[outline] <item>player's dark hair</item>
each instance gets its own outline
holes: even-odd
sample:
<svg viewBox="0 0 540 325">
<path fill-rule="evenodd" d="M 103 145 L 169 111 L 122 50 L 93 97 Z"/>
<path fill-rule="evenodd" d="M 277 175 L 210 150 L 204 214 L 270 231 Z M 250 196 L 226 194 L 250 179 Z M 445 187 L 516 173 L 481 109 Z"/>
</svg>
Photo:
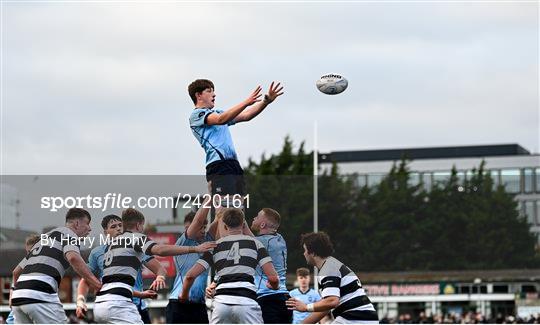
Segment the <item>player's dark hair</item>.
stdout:
<svg viewBox="0 0 540 325">
<path fill-rule="evenodd" d="M 302 234 L 301 239 L 301 244 L 306 246 L 308 252 L 320 257 L 325 258 L 332 255 L 334 251 L 333 245 L 331 241 L 329 236 L 324 232 L 319 232 L 315 233 L 314 232 L 310 233 Z"/>
<path fill-rule="evenodd" d="M 237 228 L 242 226 L 244 222 L 244 214 L 242 210 L 237 208 L 226 208 L 223 213 L 222 220 L 228 228 Z"/>
<path fill-rule="evenodd" d="M 310 270 L 307 268 L 302 267 L 304 268 L 299 268 L 296 270 L 296 274 L 299 278 L 300 276 L 305 277 L 310 276 Z"/>
<path fill-rule="evenodd" d="M 111 214 L 104 217 L 101 222 L 101 227 L 102 225 L 103 230 L 106 230 L 108 226 L 111 221 L 118 221 L 122 222 L 122 220 L 119 216 L 112 214 Z"/>
<path fill-rule="evenodd" d="M 280 225 L 281 217 L 279 213 L 275 210 L 270 208 L 263 208 L 262 210 L 265 215 L 275 226 L 279 226 Z"/>
<path fill-rule="evenodd" d="M 89 212 L 87 210 L 80 208 L 72 208 L 67 211 L 65 218 L 66 223 L 69 222 L 79 219 L 80 219 L 87 217 L 91 222 L 91 217 Z"/>
<path fill-rule="evenodd" d="M 213 82 L 207 79 L 198 79 L 194 81 L 188 86 L 188 91 L 189 95 L 194 103 L 195 104 L 197 103 L 196 94 L 197 93 L 203 92 L 205 90 L 209 88 L 211 89 L 215 89 Z"/>
<path fill-rule="evenodd" d="M 188 222 L 193 222 L 193 220 L 196 214 L 196 213 L 192 211 L 188 213 L 187 213 L 184 218 L 184 224 Z"/>
<path fill-rule="evenodd" d="M 33 247 L 39 240 L 40 242 L 40 236 L 36 234 L 33 234 L 26 237 L 25 244 L 26 246 Z"/>
<path fill-rule="evenodd" d="M 131 229 L 135 227 L 136 225 L 145 221 L 144 215 L 139 211 L 135 209 L 131 208 L 129 208 L 122 211 L 122 220 L 124 229 Z"/>
</svg>

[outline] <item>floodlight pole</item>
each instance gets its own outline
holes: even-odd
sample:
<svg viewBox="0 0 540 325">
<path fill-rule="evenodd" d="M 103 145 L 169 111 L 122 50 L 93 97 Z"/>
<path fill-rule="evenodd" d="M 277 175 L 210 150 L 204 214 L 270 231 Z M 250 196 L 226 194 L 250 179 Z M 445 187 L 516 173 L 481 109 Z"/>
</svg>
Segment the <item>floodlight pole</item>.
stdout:
<svg viewBox="0 0 540 325">
<path fill-rule="evenodd" d="M 318 232 L 318 158 L 317 127 L 317 121 L 314 121 L 314 139 L 313 162 L 313 232 Z M 315 290 L 319 290 L 318 271 L 314 266 L 314 286 Z"/>
</svg>

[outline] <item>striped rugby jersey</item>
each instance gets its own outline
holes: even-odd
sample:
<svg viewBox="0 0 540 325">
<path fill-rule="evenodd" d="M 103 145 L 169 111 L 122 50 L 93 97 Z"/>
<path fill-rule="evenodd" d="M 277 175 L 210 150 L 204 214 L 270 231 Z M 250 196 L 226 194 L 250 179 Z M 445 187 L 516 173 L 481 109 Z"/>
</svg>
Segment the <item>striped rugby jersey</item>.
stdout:
<svg viewBox="0 0 540 325">
<path fill-rule="evenodd" d="M 12 305 L 16 306 L 34 303 L 40 303 L 44 302 L 53 303 L 60 303 L 58 292 L 59 284 L 66 271 L 70 266 L 69 262 L 65 259 L 65 254 L 70 251 L 80 254 L 80 250 L 78 245 L 73 245 L 72 240 L 79 238 L 72 230 L 66 227 L 58 227 L 45 234 L 47 237 L 46 245 L 42 245 L 42 240 L 38 241 L 19 265 L 23 270 L 15 285 L 12 298 Z"/>
<path fill-rule="evenodd" d="M 214 280 L 217 284 L 215 296 L 215 301 L 226 304 L 232 304 L 253 305 L 257 304 L 257 295 L 254 280 L 255 270 L 257 266 L 261 266 L 272 261 L 262 243 L 250 236 L 244 235 L 230 235 L 219 239 L 212 253 L 207 251 L 197 262 L 207 270 L 211 267 L 215 268 L 216 275 Z"/>
<path fill-rule="evenodd" d="M 348 267 L 332 256 L 328 257 L 319 271 L 319 288 L 322 298 L 330 296 L 335 296 L 339 297 L 339 304 L 332 312 L 334 318 L 340 316 L 348 320 L 369 321 L 377 321 L 378 317 L 374 307 L 362 287 L 360 281 L 354 272 Z"/>
<path fill-rule="evenodd" d="M 112 239 L 113 242 L 107 247 L 103 261 L 103 267 L 102 288 L 96 295 L 95 303 L 114 300 L 115 301 L 132 301 L 133 290 L 142 262 L 146 255 L 151 255 L 150 250 L 156 243 L 143 234 L 127 231 L 122 234 Z"/>
</svg>

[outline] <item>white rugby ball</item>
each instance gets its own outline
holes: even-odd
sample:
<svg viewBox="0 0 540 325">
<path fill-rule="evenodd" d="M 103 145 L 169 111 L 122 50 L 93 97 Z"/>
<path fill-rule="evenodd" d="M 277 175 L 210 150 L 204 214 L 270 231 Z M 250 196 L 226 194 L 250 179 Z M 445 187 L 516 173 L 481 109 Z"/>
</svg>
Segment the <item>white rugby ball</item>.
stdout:
<svg viewBox="0 0 540 325">
<path fill-rule="evenodd" d="M 318 90 L 325 94 L 332 95 L 339 94 L 346 90 L 348 86 L 348 82 L 346 78 L 339 74 L 331 73 L 321 76 L 320 78 L 316 83 Z"/>
</svg>

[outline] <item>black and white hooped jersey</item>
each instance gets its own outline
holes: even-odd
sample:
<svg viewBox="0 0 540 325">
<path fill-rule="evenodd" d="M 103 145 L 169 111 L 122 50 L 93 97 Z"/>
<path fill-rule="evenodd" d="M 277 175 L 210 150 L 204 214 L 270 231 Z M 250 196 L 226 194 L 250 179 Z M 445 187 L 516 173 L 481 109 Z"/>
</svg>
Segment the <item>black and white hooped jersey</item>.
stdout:
<svg viewBox="0 0 540 325">
<path fill-rule="evenodd" d="M 65 256 L 66 252 L 73 251 L 80 255 L 80 249 L 78 245 L 78 236 L 70 229 L 66 227 L 60 227 L 52 230 L 42 236 L 41 240 L 35 244 L 25 258 L 21 261 L 19 265 L 23 270 L 15 285 L 12 298 L 12 305 L 16 306 L 34 303 L 50 302 L 51 303 L 60 303 L 58 292 L 59 283 L 70 265 Z"/>
<path fill-rule="evenodd" d="M 377 321 L 378 317 L 374 307 L 362 287 L 360 281 L 354 272 L 348 267 L 333 257 L 328 257 L 319 271 L 319 288 L 322 298 L 330 296 L 335 296 L 339 297 L 339 304 L 332 312 L 335 319 L 340 316 L 348 320 L 369 321 Z"/>
<path fill-rule="evenodd" d="M 140 268 L 145 255 L 151 255 L 150 250 L 156 243 L 143 234 L 126 231 L 122 234 L 112 239 L 105 252 L 103 262 L 103 267 L 102 288 L 96 295 L 96 302 L 111 301 L 132 301 L 133 289 Z"/>
<path fill-rule="evenodd" d="M 213 267 L 216 273 L 214 280 L 217 284 L 215 296 L 215 301 L 228 304 L 239 304 L 248 305 L 257 304 L 257 294 L 254 282 L 255 269 L 258 265 L 261 266 L 272 261 L 262 243 L 250 236 L 244 235 L 230 235 L 217 240 L 217 245 L 212 252 L 206 252 L 197 262 L 206 269 Z"/>
</svg>

